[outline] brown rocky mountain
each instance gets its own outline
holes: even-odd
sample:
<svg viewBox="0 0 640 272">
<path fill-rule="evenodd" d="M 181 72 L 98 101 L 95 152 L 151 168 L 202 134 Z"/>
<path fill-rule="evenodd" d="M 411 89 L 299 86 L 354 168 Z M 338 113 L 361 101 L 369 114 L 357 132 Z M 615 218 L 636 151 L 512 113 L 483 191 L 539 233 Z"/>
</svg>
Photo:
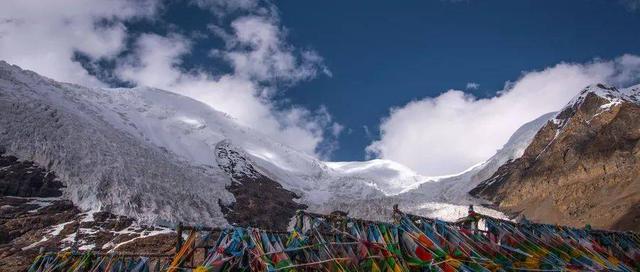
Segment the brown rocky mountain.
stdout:
<svg viewBox="0 0 640 272">
<path fill-rule="evenodd" d="M 599 84 L 586 88 L 555 117 L 540 129 L 522 156 L 501 166 L 495 174 L 470 192 L 472 195 L 487 199 L 495 203 L 500 210 L 513 214 L 523 215 L 529 220 L 546 223 L 579 226 L 591 225 L 597 228 L 640 231 L 640 104 L 640 86 L 620 90 Z"/>
</svg>

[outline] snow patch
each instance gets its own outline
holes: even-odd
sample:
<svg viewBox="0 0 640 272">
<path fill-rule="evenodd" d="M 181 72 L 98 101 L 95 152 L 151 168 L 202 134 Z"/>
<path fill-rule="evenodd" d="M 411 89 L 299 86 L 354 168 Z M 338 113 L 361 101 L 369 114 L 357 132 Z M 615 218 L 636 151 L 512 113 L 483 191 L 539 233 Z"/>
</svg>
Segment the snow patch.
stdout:
<svg viewBox="0 0 640 272">
<path fill-rule="evenodd" d="M 167 228 L 160 228 L 159 230 L 147 231 L 141 232 L 143 233 L 138 233 L 138 236 L 120 243 L 116 244 L 115 244 L 111 241 L 103 246 L 103 249 L 106 249 L 112 247 L 109 251 L 109 252 L 113 252 L 118 248 L 122 246 L 130 243 L 136 240 L 149 237 L 156 236 L 156 235 L 172 233 L 172 230 Z M 136 232 L 126 232 L 124 233 L 118 233 L 121 234 L 132 234 Z"/>
<path fill-rule="evenodd" d="M 194 118 L 190 118 L 182 116 L 181 117 L 177 117 L 177 119 L 197 129 L 201 129 L 205 127 L 206 126 L 205 123 L 200 120 Z"/>
<path fill-rule="evenodd" d="M 469 207 L 466 205 L 459 205 L 443 203 L 432 202 L 428 202 L 413 208 L 414 212 L 423 214 L 425 213 L 430 214 L 430 217 L 441 220 L 451 222 L 467 216 Z M 474 210 L 482 214 L 488 215 L 495 218 L 508 219 L 508 217 L 502 213 L 497 211 L 480 206 L 474 206 Z"/>
<path fill-rule="evenodd" d="M 34 199 L 24 204 L 31 205 L 35 205 L 39 206 L 35 209 L 28 211 L 30 213 L 36 213 L 43 208 L 49 206 L 53 204 L 52 201 L 48 201 L 39 199 Z"/>
<path fill-rule="evenodd" d="M 48 239 L 46 236 L 43 236 L 40 241 L 35 242 L 27 246 L 22 248 L 23 252 L 24 250 L 28 250 L 34 248 L 40 244 L 49 240 Z"/>
<path fill-rule="evenodd" d="M 70 221 L 68 222 L 62 223 L 52 227 L 52 230 L 48 233 L 52 236 L 58 236 L 65 227 L 65 226 L 74 222 L 76 221 Z"/>
<path fill-rule="evenodd" d="M 86 244 L 88 245 L 83 245 L 78 248 L 79 250 L 84 251 L 89 251 L 93 250 L 96 246 L 95 244 Z"/>
</svg>

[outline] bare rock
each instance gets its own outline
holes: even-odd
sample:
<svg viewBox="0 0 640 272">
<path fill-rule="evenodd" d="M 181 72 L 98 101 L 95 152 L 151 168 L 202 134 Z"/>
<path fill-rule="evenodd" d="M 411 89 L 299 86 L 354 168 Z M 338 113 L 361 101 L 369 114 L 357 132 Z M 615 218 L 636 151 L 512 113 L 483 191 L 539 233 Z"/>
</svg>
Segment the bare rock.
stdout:
<svg viewBox="0 0 640 272">
<path fill-rule="evenodd" d="M 524 153 L 522 157 L 502 165 L 493 176 L 472 190 L 470 194 L 490 200 L 498 205 L 499 209 L 512 214 L 521 214 L 534 221 L 583 227 L 588 223 L 597 228 L 640 231 L 640 105 L 630 99 L 614 97 L 618 89 L 604 86 L 597 86 L 600 90 L 613 94 L 610 96 L 585 91 L 575 104 L 568 106 L 552 120 L 542 127 Z"/>
</svg>

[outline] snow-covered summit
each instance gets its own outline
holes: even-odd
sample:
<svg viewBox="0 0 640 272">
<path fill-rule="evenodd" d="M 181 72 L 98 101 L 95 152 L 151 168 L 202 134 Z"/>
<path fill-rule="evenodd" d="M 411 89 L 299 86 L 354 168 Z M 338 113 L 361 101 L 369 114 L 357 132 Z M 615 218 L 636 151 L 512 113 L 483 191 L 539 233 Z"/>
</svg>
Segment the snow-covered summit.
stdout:
<svg viewBox="0 0 640 272">
<path fill-rule="evenodd" d="M 640 84 L 626 88 L 619 89 L 613 86 L 605 84 L 592 84 L 583 89 L 580 93 L 575 96 L 567 105 L 567 107 L 578 105 L 584 101 L 589 94 L 593 94 L 610 101 L 610 104 L 605 105 L 613 105 L 625 101 L 636 103 L 640 103 Z"/>
<path fill-rule="evenodd" d="M 586 87 L 567 103 L 565 107 L 559 111 L 557 115 L 551 120 L 555 125 L 559 133 L 569 120 L 582 105 L 587 101 L 588 97 L 597 97 L 601 99 L 592 115 L 596 116 L 604 112 L 610 111 L 615 106 L 625 102 L 637 104 L 640 104 L 640 84 L 625 88 L 619 89 L 613 86 L 601 83 L 599 84 L 593 84 Z"/>
</svg>

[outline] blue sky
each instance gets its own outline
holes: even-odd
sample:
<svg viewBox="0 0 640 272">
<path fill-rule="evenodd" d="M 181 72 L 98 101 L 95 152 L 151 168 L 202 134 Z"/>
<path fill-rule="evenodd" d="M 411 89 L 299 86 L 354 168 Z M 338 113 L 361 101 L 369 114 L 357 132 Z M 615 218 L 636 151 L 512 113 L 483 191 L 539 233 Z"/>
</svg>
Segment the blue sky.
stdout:
<svg viewBox="0 0 640 272">
<path fill-rule="evenodd" d="M 362 160 L 366 158 L 380 158 L 398 161 L 424 175 L 442 175 L 463 170 L 490 157 L 520 125 L 545 113 L 558 110 L 586 85 L 601 82 L 624 87 L 640 80 L 640 0 L 490 1 L 471 0 L 461 1 L 436 0 L 391 2 L 387 1 L 347 1 L 175 0 L 103 1 L 63 0 L 57 1 L 9 0 L 0 12 L 0 58 L 58 80 L 86 85 L 107 87 L 144 85 L 165 89 L 194 98 L 230 115 L 242 124 L 319 158 L 333 160 Z"/>
<path fill-rule="evenodd" d="M 453 3 L 446 1 L 407 1 L 400 5 L 391 5 L 386 1 L 369 1 L 365 4 L 354 1 L 278 1 L 284 24 L 290 28 L 290 38 L 294 43 L 312 46 L 324 57 L 334 77 L 323 77 L 298 85 L 286 94 L 296 103 L 308 105 L 326 104 L 337 120 L 353 131 L 340 137 L 340 147 L 333 157 L 342 160 L 358 160 L 364 157 L 364 149 L 370 141 L 361 126 L 368 126 L 375 137 L 380 119 L 388 114 L 389 108 L 403 105 L 414 99 L 438 94 L 451 88 L 464 89 L 467 82 L 480 83 L 480 89 L 467 91 L 481 97 L 492 96 L 503 87 L 506 80 L 517 80 L 522 71 L 542 69 L 560 62 L 586 62 L 596 57 L 613 58 L 625 53 L 640 54 L 640 13 L 630 11 L 615 1 L 464 1 Z"/>
</svg>

